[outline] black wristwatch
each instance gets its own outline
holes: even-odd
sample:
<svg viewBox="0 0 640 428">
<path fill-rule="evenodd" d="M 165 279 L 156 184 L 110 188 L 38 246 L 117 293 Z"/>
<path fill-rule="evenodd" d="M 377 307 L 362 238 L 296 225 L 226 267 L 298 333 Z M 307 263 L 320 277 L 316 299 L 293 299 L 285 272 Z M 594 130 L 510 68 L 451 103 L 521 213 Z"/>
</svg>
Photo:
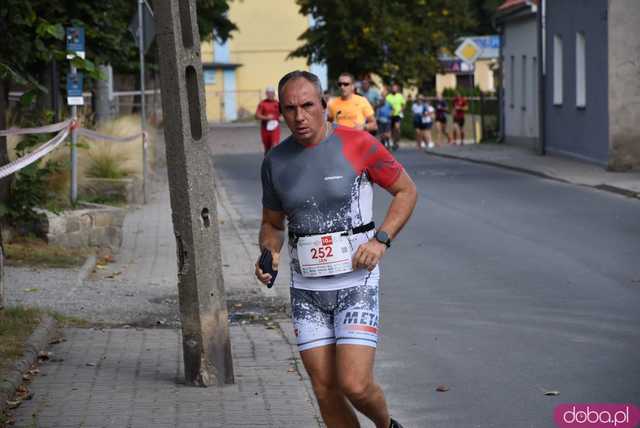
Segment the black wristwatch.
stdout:
<svg viewBox="0 0 640 428">
<path fill-rule="evenodd" d="M 391 246 L 391 240 L 387 233 L 381 230 L 378 230 L 374 236 L 375 239 L 379 242 L 383 244 L 388 248 Z"/>
</svg>

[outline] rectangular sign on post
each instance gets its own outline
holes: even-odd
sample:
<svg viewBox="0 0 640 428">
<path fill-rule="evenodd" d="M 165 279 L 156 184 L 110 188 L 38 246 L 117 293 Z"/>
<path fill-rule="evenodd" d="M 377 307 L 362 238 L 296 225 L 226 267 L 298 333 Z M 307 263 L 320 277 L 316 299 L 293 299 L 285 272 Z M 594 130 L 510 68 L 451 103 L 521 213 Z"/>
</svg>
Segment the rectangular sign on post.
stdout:
<svg viewBox="0 0 640 428">
<path fill-rule="evenodd" d="M 83 27 L 66 27 L 66 42 L 67 58 L 71 59 L 75 53 L 75 55 L 84 59 L 85 57 L 85 32 Z"/>
<path fill-rule="evenodd" d="M 76 73 L 69 73 L 67 76 L 67 105 L 84 105 L 83 94 L 83 77 L 82 73 Z"/>
</svg>

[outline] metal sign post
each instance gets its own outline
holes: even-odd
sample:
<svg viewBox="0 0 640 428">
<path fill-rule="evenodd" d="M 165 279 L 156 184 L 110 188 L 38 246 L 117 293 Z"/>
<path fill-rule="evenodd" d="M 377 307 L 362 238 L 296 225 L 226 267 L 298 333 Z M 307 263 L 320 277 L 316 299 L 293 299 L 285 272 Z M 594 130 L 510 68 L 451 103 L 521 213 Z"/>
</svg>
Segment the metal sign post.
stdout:
<svg viewBox="0 0 640 428">
<path fill-rule="evenodd" d="M 183 339 L 183 352 L 186 384 L 203 386 L 234 382 L 226 303 L 223 280 L 212 161 L 207 146 L 207 124 L 205 114 L 205 101 L 195 0 L 158 0 L 154 3 L 159 51 L 163 113 L 165 126 L 166 153 L 173 222 L 178 254 L 178 287 Z"/>
<path fill-rule="evenodd" d="M 71 180 L 70 199 L 72 204 L 77 203 L 78 191 L 77 165 L 78 161 L 77 154 L 77 135 L 75 123 L 77 123 L 77 105 L 84 105 L 83 92 L 83 78 L 82 74 L 77 72 L 76 68 L 72 63 L 70 67 L 70 72 L 67 78 L 67 104 L 71 106 L 71 117 L 74 122 L 71 134 Z M 84 28 L 80 27 L 68 27 L 66 30 L 66 40 L 67 58 L 72 60 L 76 56 L 83 58 L 85 57 L 85 43 Z"/>
</svg>

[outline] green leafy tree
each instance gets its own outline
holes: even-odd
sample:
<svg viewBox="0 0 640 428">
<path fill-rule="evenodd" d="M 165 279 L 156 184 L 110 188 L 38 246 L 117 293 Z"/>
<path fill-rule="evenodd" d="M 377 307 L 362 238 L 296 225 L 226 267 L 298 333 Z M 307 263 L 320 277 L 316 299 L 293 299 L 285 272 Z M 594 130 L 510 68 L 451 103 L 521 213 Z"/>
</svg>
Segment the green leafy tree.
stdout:
<svg viewBox="0 0 640 428">
<path fill-rule="evenodd" d="M 137 2 L 132 0 L 1 0 L 0 5 L 0 34 L 4 35 L 0 46 L 0 129 L 7 129 L 6 120 L 9 88 L 18 86 L 25 91 L 21 103 L 27 109 L 40 98 L 39 109 L 43 111 L 49 103 L 41 101 L 51 95 L 51 91 L 60 91 L 63 87 L 69 63 L 66 59 L 65 26 L 81 26 L 85 28 L 86 50 L 87 59 L 75 58 L 72 64 L 86 75 L 89 87 L 92 81 L 100 77 L 96 64 L 112 64 L 116 71 L 124 73 L 136 72 L 139 66 L 136 45 L 128 27 L 137 7 Z M 227 17 L 228 5 L 226 0 L 197 0 L 199 30 L 203 39 L 210 39 L 214 30 L 219 39 L 226 40 L 236 27 Z M 6 138 L 0 137 L 0 166 L 8 162 Z M 0 183 L 0 201 L 6 201 L 9 193 L 10 179 L 3 179 Z M 61 64 L 60 81 L 52 83 L 50 65 L 54 62 Z M 152 62 L 157 50 L 151 49 L 147 58 Z"/>
<path fill-rule="evenodd" d="M 308 62 L 324 62 L 328 65 L 329 76 L 333 81 L 342 71 L 348 71 L 356 75 L 375 73 L 381 76 L 384 80 L 420 86 L 432 80 L 439 68 L 438 56 L 443 48 L 452 48 L 457 38 L 470 32 L 477 24 L 475 10 L 470 7 L 472 0 L 352 0 L 347 2 L 339 0 L 297 0 L 301 14 L 313 16 L 316 22 L 315 26 L 305 31 L 298 39 L 304 43 L 289 55 L 307 58 Z"/>
</svg>

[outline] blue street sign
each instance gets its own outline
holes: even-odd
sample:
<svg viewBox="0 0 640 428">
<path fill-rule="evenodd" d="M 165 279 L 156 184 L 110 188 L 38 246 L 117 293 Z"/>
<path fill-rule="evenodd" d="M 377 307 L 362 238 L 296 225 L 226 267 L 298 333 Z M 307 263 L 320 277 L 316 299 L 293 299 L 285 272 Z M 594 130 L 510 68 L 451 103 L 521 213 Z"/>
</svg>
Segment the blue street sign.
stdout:
<svg viewBox="0 0 640 428">
<path fill-rule="evenodd" d="M 85 32 L 83 27 L 66 27 L 66 48 L 68 53 L 74 53 L 81 58 L 85 58 Z"/>
<path fill-rule="evenodd" d="M 67 99 L 68 105 L 83 105 L 83 77 L 82 73 L 69 73 L 67 76 Z"/>
</svg>

